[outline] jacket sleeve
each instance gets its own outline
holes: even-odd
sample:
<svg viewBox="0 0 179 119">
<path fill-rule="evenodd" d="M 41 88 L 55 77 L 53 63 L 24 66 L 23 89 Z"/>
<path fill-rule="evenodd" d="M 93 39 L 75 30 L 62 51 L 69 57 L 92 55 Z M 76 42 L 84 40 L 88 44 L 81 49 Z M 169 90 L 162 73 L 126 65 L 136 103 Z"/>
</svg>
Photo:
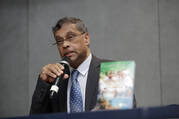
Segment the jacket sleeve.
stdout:
<svg viewBox="0 0 179 119">
<path fill-rule="evenodd" d="M 47 113 L 51 112 L 50 107 L 50 103 L 49 96 L 51 84 L 47 83 L 44 81 L 39 77 L 37 83 L 34 93 L 32 97 L 32 101 L 30 110 L 30 114 L 34 114 Z"/>
</svg>

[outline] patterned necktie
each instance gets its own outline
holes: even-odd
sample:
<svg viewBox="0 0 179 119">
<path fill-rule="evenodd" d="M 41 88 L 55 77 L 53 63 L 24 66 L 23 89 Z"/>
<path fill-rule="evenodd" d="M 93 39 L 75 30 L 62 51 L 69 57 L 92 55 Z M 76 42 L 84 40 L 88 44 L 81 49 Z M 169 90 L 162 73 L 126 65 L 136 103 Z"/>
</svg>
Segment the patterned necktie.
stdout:
<svg viewBox="0 0 179 119">
<path fill-rule="evenodd" d="M 82 112 L 83 110 L 83 104 L 81 91 L 79 83 L 77 79 L 79 74 L 80 73 L 76 70 L 73 70 L 71 74 L 71 80 L 72 84 L 70 94 L 70 112 Z"/>
</svg>

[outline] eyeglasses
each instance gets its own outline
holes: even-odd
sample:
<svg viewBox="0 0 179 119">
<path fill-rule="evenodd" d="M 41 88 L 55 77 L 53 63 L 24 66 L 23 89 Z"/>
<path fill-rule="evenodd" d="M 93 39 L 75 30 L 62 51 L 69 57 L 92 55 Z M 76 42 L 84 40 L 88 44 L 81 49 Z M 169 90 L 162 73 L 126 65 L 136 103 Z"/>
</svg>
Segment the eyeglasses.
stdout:
<svg viewBox="0 0 179 119">
<path fill-rule="evenodd" d="M 72 42 L 73 41 L 78 37 L 86 33 L 84 32 L 80 34 L 72 34 L 66 35 L 68 36 L 64 39 L 65 38 L 56 38 L 56 42 L 51 45 L 56 45 L 61 46 L 64 42 L 65 41 Z"/>
</svg>

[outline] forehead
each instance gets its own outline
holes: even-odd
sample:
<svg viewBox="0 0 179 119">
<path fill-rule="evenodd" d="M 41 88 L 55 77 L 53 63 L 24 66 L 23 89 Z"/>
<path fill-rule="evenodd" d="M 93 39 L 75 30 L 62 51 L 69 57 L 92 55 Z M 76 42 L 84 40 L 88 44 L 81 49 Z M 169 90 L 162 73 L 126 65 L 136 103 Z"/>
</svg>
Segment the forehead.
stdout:
<svg viewBox="0 0 179 119">
<path fill-rule="evenodd" d="M 55 36 L 62 36 L 62 37 L 67 35 L 67 34 L 71 32 L 75 33 L 79 33 L 81 32 L 77 30 L 76 25 L 77 24 L 66 23 L 64 24 L 63 24 L 61 28 L 57 31 L 55 32 Z"/>
</svg>

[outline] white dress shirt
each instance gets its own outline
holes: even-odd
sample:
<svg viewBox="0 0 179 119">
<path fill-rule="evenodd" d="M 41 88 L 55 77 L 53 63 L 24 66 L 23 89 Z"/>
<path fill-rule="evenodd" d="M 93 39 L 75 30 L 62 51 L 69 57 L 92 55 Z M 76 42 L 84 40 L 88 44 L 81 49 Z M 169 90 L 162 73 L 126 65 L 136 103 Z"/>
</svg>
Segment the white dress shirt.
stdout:
<svg viewBox="0 0 179 119">
<path fill-rule="evenodd" d="M 91 52 L 90 54 L 85 61 L 81 64 L 79 66 L 77 69 L 79 72 L 78 78 L 77 79 L 80 85 L 82 95 L 83 105 L 83 109 L 85 112 L 85 97 L 86 87 L 88 72 L 90 64 L 92 57 Z M 71 78 L 69 78 L 67 90 L 67 112 L 70 112 L 70 96 L 71 84 L 72 86 L 71 82 Z"/>
</svg>

